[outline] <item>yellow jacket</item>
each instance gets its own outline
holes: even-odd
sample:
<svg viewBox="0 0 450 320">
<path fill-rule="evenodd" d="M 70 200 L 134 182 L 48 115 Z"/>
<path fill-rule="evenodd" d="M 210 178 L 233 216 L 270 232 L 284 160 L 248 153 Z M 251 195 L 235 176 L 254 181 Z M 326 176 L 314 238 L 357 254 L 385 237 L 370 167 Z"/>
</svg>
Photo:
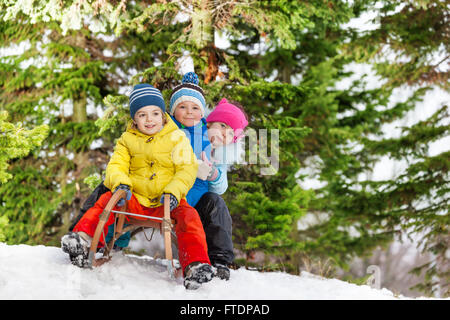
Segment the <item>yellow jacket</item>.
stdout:
<svg viewBox="0 0 450 320">
<path fill-rule="evenodd" d="M 184 198 L 195 182 L 198 165 L 195 155 L 188 139 L 173 121 L 166 113 L 167 122 L 160 132 L 150 136 L 142 133 L 129 124 L 127 129 L 118 140 L 111 158 L 106 169 L 105 186 L 113 191 L 121 184 L 128 185 L 140 204 L 147 207 L 155 207 L 160 206 L 160 198 L 163 193 L 173 194 L 179 202 Z"/>
</svg>

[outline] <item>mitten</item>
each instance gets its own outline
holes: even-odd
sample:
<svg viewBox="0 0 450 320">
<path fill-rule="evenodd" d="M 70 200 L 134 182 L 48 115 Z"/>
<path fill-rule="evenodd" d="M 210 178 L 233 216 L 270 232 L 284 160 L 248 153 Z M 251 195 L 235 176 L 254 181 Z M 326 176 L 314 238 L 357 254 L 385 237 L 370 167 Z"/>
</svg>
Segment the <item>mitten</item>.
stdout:
<svg viewBox="0 0 450 320">
<path fill-rule="evenodd" d="M 218 175 L 218 169 L 213 165 L 211 169 L 211 171 L 207 178 L 208 181 L 213 181 L 217 179 Z"/>
<path fill-rule="evenodd" d="M 170 197 L 170 212 L 178 206 L 178 201 L 176 197 L 174 195 L 170 194 L 169 193 Z M 161 197 L 160 202 L 162 204 L 164 204 L 164 195 L 165 195 L 164 193 Z"/>
<path fill-rule="evenodd" d="M 217 178 L 218 174 L 218 170 L 215 166 L 207 157 L 205 152 L 203 151 L 201 154 L 202 160 L 198 160 L 202 162 L 200 163 L 199 161 L 199 167 L 198 172 L 200 171 L 200 167 L 202 167 L 202 173 L 204 174 L 204 178 L 200 178 L 203 180 L 213 181 Z M 203 167 L 207 168 L 209 169 L 203 169 Z M 197 174 L 197 177 L 199 177 L 199 174 Z"/>
<path fill-rule="evenodd" d="M 115 192 L 120 189 L 126 191 L 126 200 L 129 201 L 131 199 L 132 193 L 129 186 L 127 185 L 121 184 L 115 189 L 114 193 Z M 117 204 L 117 206 L 121 207 L 125 204 L 125 200 L 123 197 L 122 200 L 121 198 Z"/>
<path fill-rule="evenodd" d="M 202 160 L 197 160 L 199 164 L 198 165 L 197 178 L 201 179 L 202 180 L 207 180 L 207 178 L 210 174 L 212 169 L 210 165 L 204 161 Z"/>
</svg>

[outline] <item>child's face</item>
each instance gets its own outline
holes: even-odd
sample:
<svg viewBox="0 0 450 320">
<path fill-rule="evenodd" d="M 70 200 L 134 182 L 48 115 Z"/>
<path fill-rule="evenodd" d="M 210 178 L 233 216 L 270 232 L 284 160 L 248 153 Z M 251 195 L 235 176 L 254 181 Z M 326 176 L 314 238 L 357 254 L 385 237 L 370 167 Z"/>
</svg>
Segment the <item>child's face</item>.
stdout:
<svg viewBox="0 0 450 320">
<path fill-rule="evenodd" d="M 143 133 L 148 135 L 152 135 L 160 131 L 163 126 L 163 115 L 162 111 L 158 106 L 150 105 L 151 106 L 146 106 L 139 109 L 136 113 L 134 119 L 135 122 L 139 131 Z"/>
<path fill-rule="evenodd" d="M 202 115 L 202 111 L 200 107 L 196 103 L 189 101 L 184 101 L 177 105 L 176 110 L 175 108 L 174 115 L 175 119 L 185 126 L 189 127 L 197 125 L 201 121 Z"/>
<path fill-rule="evenodd" d="M 210 142 L 214 148 L 215 147 L 232 143 L 234 139 L 234 131 L 231 127 L 224 123 L 220 122 L 211 122 L 213 123 L 208 123 L 208 135 Z"/>
</svg>

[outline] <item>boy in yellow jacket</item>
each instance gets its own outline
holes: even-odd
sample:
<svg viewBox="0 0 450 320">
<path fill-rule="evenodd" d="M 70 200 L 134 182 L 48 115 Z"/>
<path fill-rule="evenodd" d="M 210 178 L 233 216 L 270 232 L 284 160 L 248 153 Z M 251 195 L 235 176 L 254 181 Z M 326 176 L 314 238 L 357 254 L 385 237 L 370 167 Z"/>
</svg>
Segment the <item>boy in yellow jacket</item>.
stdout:
<svg viewBox="0 0 450 320">
<path fill-rule="evenodd" d="M 176 220 L 175 232 L 178 240 L 179 259 L 185 275 L 185 286 L 189 289 L 196 289 L 202 283 L 211 280 L 213 272 L 207 252 L 206 237 L 198 213 L 185 200 L 186 195 L 193 185 L 197 175 L 198 164 L 188 139 L 165 111 L 165 104 L 160 91 L 148 84 L 139 84 L 134 87 L 130 97 L 130 113 L 132 121 L 117 142 L 114 152 L 106 169 L 105 186 L 115 192 L 119 189 L 127 191 L 128 211 L 144 215 L 163 216 L 162 195 L 170 194 L 170 203 L 171 217 Z M 89 247 L 101 214 L 113 193 L 108 191 L 85 214 L 70 233 L 64 236 L 61 241 L 63 251 L 69 254 L 73 264 L 82 267 L 86 264 Z M 115 222 L 112 214 L 105 226 L 104 234 L 108 234 L 108 227 Z M 122 207 L 125 201 L 120 201 L 117 206 Z M 104 243 L 103 234 L 100 241 Z"/>
</svg>

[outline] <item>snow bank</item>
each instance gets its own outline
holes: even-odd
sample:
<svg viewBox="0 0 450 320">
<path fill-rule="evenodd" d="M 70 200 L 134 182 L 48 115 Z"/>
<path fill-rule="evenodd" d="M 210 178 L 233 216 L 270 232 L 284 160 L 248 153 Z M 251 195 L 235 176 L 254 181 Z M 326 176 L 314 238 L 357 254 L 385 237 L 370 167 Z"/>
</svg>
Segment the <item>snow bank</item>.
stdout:
<svg viewBox="0 0 450 320">
<path fill-rule="evenodd" d="M 315 299 L 401 299 L 405 297 L 396 297 L 387 289 L 377 290 L 367 286 L 360 286 L 334 279 L 325 279 L 309 274 L 297 276 L 279 272 L 275 273 L 261 273 L 244 269 L 232 270 L 230 281 L 223 281 L 216 278 L 195 291 L 186 291 L 181 281 L 170 280 L 165 269 L 156 263 L 154 259 L 147 256 L 141 257 L 116 253 L 110 262 L 93 270 L 77 268 L 71 264 L 67 256 L 60 248 L 43 246 L 11 245 L 0 243 L 0 299 L 137 299 L 204 300 L 208 299 L 225 300 L 230 299 L 253 300 L 272 299 L 270 300 Z"/>
</svg>

